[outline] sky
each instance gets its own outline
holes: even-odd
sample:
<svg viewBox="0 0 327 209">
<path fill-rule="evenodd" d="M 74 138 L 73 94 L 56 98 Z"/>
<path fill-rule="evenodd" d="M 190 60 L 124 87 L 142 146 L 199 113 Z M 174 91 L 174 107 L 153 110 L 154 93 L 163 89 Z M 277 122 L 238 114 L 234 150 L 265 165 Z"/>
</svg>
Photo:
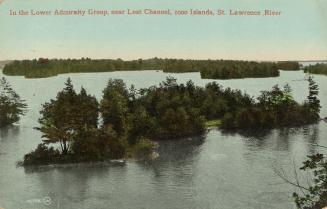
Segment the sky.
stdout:
<svg viewBox="0 0 327 209">
<path fill-rule="evenodd" d="M 164 58 L 207 59 L 267 60 L 327 60 L 327 0 L 55 0 L 4 0 L 0 5 L 0 60 L 25 59 L 32 59 L 41 57 L 54 58 L 75 58 L 88 57 L 96 59 L 103 58 L 120 58 L 128 60 L 132 59 L 157 57 Z M 211 9 L 215 11 L 223 8 L 227 14 L 231 10 L 278 10 L 282 12 L 279 17 L 250 16 L 244 17 L 227 15 L 223 16 L 163 16 L 143 15 L 135 16 L 131 15 L 115 16 L 47 16 L 43 17 L 35 16 L 9 16 L 9 10 L 25 10 L 86 9 L 108 10 L 119 9 L 169 9 L 173 10 L 182 9 Z"/>
</svg>

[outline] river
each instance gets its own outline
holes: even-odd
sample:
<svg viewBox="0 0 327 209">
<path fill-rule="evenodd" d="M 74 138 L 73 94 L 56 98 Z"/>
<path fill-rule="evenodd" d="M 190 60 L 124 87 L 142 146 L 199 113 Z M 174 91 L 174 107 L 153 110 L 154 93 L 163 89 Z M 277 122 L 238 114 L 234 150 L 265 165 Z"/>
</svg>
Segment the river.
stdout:
<svg viewBox="0 0 327 209">
<path fill-rule="evenodd" d="M 201 79 L 199 73 L 168 74 L 158 71 L 126 72 L 88 73 L 65 74 L 54 77 L 38 79 L 27 79 L 23 77 L 5 76 L 0 72 L 0 77 L 4 76 L 22 98 L 26 100 L 29 111 L 16 126 L 0 129 L 0 208 L 9 209 L 38 209 L 49 208 L 72 209 L 103 209 L 107 208 L 120 209 L 238 209 L 250 208 L 255 209 L 283 209 L 294 208 L 292 193 L 297 189 L 283 182 L 274 172 L 274 168 L 283 169 L 293 180 L 293 161 L 299 167 L 308 154 L 315 153 L 318 148 L 311 144 L 327 145 L 327 123 L 323 122 L 313 125 L 297 128 L 273 130 L 268 133 L 232 134 L 223 133 L 218 130 L 211 130 L 205 136 L 160 142 L 159 157 L 153 161 L 137 162 L 129 159 L 125 164 L 113 163 L 101 163 L 35 167 L 25 168 L 16 166 L 16 162 L 22 159 L 24 155 L 34 149 L 41 140 L 41 133 L 33 128 L 37 126 L 41 104 L 56 96 L 57 92 L 63 88 L 65 80 L 70 77 L 78 90 L 82 86 L 90 93 L 100 99 L 108 78 L 121 78 L 129 85 L 134 84 L 136 88 L 147 87 L 157 84 L 170 75 L 174 76 L 180 84 L 192 79 L 196 85 L 202 86 L 214 80 Z M 268 90 L 276 84 L 283 85 L 287 83 L 292 87 L 294 98 L 300 102 L 304 101 L 308 93 L 306 75 L 301 71 L 281 71 L 280 77 L 272 78 L 221 80 L 215 80 L 225 87 L 242 90 L 255 97 L 263 90 Z M 319 85 L 322 109 L 321 116 L 327 117 L 327 76 L 315 74 L 314 78 Z M 307 177 L 303 173 L 302 180 Z"/>
</svg>

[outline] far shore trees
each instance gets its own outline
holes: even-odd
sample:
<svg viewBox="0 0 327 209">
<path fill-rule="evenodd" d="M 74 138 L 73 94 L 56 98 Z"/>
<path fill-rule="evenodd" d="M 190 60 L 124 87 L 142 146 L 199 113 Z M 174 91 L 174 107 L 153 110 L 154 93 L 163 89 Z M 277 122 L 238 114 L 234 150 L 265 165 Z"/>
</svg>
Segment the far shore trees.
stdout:
<svg viewBox="0 0 327 209">
<path fill-rule="evenodd" d="M 19 121 L 21 116 L 25 114 L 27 106 L 24 100 L 21 99 L 19 95 L 15 92 L 11 86 L 5 78 L 1 78 L 0 81 L 0 128 L 14 123 Z"/>
<path fill-rule="evenodd" d="M 299 70 L 300 66 L 298 62 L 289 61 L 277 62 L 263 62 L 234 60 L 210 60 L 162 59 L 156 58 L 125 61 L 121 59 L 105 59 L 93 60 L 89 58 L 75 59 L 52 59 L 40 58 L 40 59 L 16 61 L 11 62 L 5 65 L 3 72 L 6 75 L 15 75 L 24 76 L 28 78 L 35 78 L 55 76 L 59 74 L 68 73 L 99 72 L 126 71 L 153 70 L 161 70 L 164 72 L 178 73 L 195 72 L 200 72 L 202 78 L 207 79 L 220 79 L 249 78 L 275 77 L 279 76 L 279 70 Z"/>
<path fill-rule="evenodd" d="M 327 63 L 318 63 L 316 64 L 307 66 L 303 68 L 304 70 L 304 72 L 312 74 L 318 74 L 327 75 Z"/>
</svg>

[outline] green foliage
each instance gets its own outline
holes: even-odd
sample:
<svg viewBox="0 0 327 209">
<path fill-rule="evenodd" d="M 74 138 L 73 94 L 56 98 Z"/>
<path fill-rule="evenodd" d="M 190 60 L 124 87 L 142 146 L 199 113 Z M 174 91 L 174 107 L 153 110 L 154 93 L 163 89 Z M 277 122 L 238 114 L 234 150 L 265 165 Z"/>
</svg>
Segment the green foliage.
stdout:
<svg viewBox="0 0 327 209">
<path fill-rule="evenodd" d="M 121 80 L 112 80 L 110 79 L 106 87 L 103 92 L 103 98 L 100 105 L 100 111 L 102 115 L 104 125 L 111 124 L 115 132 L 119 135 L 123 135 L 127 128 L 128 112 L 128 92 L 125 83 Z"/>
<path fill-rule="evenodd" d="M 255 78 L 266 77 L 276 77 L 280 75 L 278 69 L 274 63 L 263 62 L 263 63 L 256 62 L 238 61 L 213 61 L 208 63 L 210 64 L 204 68 L 200 71 L 202 78 L 215 79 L 222 79 L 243 78 L 247 78 L 251 77 Z"/>
<path fill-rule="evenodd" d="M 243 78 L 252 78 L 271 77 L 275 77 L 279 76 L 279 70 L 299 70 L 299 62 L 263 62 L 235 61 L 221 60 L 219 61 L 208 61 L 201 70 L 201 77 L 211 79 L 220 79 Z"/>
<path fill-rule="evenodd" d="M 103 159 L 99 148 L 100 144 L 99 145 L 100 138 L 100 134 L 98 130 L 96 129 L 82 129 L 75 135 L 72 141 L 71 150 L 71 152 L 78 161 L 98 161 Z"/>
<path fill-rule="evenodd" d="M 224 115 L 221 126 L 220 127 L 224 129 L 248 129 L 267 128 L 291 126 L 298 126 L 313 123 L 319 120 L 320 103 L 318 97 L 318 87 L 311 77 L 309 79 L 309 92 L 308 101 L 301 105 L 294 100 L 291 94 L 291 88 L 286 84 L 282 90 L 278 86 L 274 86 L 271 91 L 263 91 L 257 99 L 257 103 L 250 104 L 244 107 L 241 107 Z"/>
<path fill-rule="evenodd" d="M 79 131 L 77 135 L 73 138 L 71 150 L 72 156 L 76 161 L 99 161 L 107 159 L 116 159 L 124 157 L 125 152 L 125 148 L 115 132 L 110 126 L 105 129 L 86 129 Z"/>
<path fill-rule="evenodd" d="M 127 135 L 127 125 L 122 125 L 120 119 L 123 99 L 121 97 L 126 96 L 128 92 L 123 92 L 125 87 L 120 88 L 123 83 L 120 80 L 109 82 L 107 91 L 104 95 L 108 100 L 109 106 L 102 100 L 101 109 L 103 116 L 107 117 L 101 127 L 98 127 L 99 111 L 99 105 L 95 97 L 88 95 L 85 89 L 81 89 L 80 93 L 76 93 L 70 79 L 68 79 L 63 90 L 58 93 L 56 98 L 44 104 L 40 112 L 42 117 L 39 120 L 40 125 L 37 129 L 43 132 L 44 144 L 40 145 L 36 150 L 26 155 L 23 163 L 24 165 L 35 164 L 61 163 L 72 162 L 97 161 L 108 159 L 115 159 L 124 157 L 127 149 L 130 145 L 126 139 Z M 59 143 L 61 148 L 61 152 L 45 145 L 52 143 Z"/>
<path fill-rule="evenodd" d="M 63 154 L 67 154 L 69 150 L 69 146 L 68 142 L 72 140 L 79 130 L 86 128 L 96 128 L 98 124 L 98 103 L 95 97 L 87 95 L 86 91 L 82 88 L 79 94 L 76 93 L 73 87 L 71 80 L 68 78 L 67 82 L 65 83 L 65 87 L 62 91 L 58 93 L 56 98 L 54 101 L 53 99 L 43 105 L 42 109 L 40 112 L 42 116 L 39 120 L 41 126 L 36 129 L 40 130 L 43 134 L 44 142 L 47 143 L 60 143 Z"/>
<path fill-rule="evenodd" d="M 125 155 L 126 149 L 130 146 L 126 140 L 125 141 L 125 136 L 121 137 L 117 135 L 117 134 L 114 130 L 111 125 L 103 126 L 100 130 L 100 136 L 98 145 L 102 156 L 106 159 L 107 158 L 114 159 L 123 158 Z"/>
<path fill-rule="evenodd" d="M 318 97 L 319 92 L 319 88 L 315 81 L 313 79 L 311 75 L 308 79 L 309 85 L 309 94 L 307 100 L 308 98 L 308 105 L 310 109 L 310 113 L 312 114 L 312 117 L 317 119 L 319 118 L 319 114 L 321 106 L 320 105 L 320 101 Z"/>
<path fill-rule="evenodd" d="M 300 62 L 290 61 L 281 61 L 279 63 L 278 61 L 275 65 L 277 66 L 275 67 L 282 70 L 293 71 L 300 70 L 300 66 L 301 67 L 299 63 Z"/>
<path fill-rule="evenodd" d="M 182 73 L 187 72 L 200 72 L 202 78 L 219 79 L 245 78 L 250 77 L 274 77 L 279 76 L 279 69 L 288 70 L 299 70 L 299 62 L 256 62 L 229 60 L 194 60 L 172 59 L 160 59 L 156 58 L 144 60 L 140 59 L 139 60 L 125 61 L 118 59 L 114 60 L 110 59 L 92 60 L 89 58 L 60 60 L 56 59 L 49 60 L 49 59 L 40 58 L 40 59 L 17 61 L 12 62 L 6 65 L 3 70 L 3 73 L 7 75 L 17 75 L 24 76 L 28 78 L 34 78 L 55 76 L 59 74 L 68 73 L 95 72 L 129 71 L 138 70 L 162 70 L 166 72 Z"/>
<path fill-rule="evenodd" d="M 207 128 L 214 127 L 219 127 L 221 123 L 221 120 L 217 119 L 219 120 L 211 120 L 206 122 L 205 125 Z"/>
<path fill-rule="evenodd" d="M 271 91 L 263 91 L 256 101 L 248 95 L 243 93 L 239 90 L 225 89 L 216 83 L 210 83 L 203 87 L 197 87 L 191 80 L 185 84 L 178 84 L 175 78 L 169 77 L 157 86 L 136 90 L 133 86 L 128 90 L 123 80 L 110 80 L 103 91 L 103 96 L 99 106 L 96 99 L 88 94 L 83 88 L 79 94 L 76 93 L 70 79 L 68 79 L 63 90 L 59 92 L 56 98 L 44 104 L 41 112 L 40 125 L 39 129 L 43 134 L 46 143 L 60 143 L 63 162 L 95 161 L 130 156 L 149 156 L 153 149 L 153 144 L 148 140 L 171 139 L 203 134 L 209 125 L 226 129 L 271 128 L 281 126 L 290 126 L 307 124 L 319 120 L 314 116 L 319 115 L 320 107 L 318 97 L 318 88 L 313 80 L 309 80 L 309 93 L 308 101 L 303 105 L 296 103 L 292 97 L 290 87 L 287 85 L 282 89 L 275 85 Z M 102 117 L 102 124 L 98 126 L 99 111 Z M 37 150 L 30 155 L 36 154 L 40 150 Z"/>
<path fill-rule="evenodd" d="M 143 105 L 138 105 L 131 113 L 129 118 L 130 124 L 128 140 L 131 144 L 135 144 L 139 138 L 144 137 L 149 137 L 153 135 L 155 130 L 155 119 L 151 117 Z"/>
<path fill-rule="evenodd" d="M 320 209 L 327 206 L 327 161 L 323 154 L 316 154 L 314 155 L 308 156 L 309 159 L 303 163 L 303 167 L 300 168 L 303 170 L 309 172 L 313 174 L 312 185 L 307 189 L 306 193 L 302 196 L 296 193 L 292 194 L 298 207 L 302 209 Z"/>
<path fill-rule="evenodd" d="M 199 109 L 191 106 L 189 93 L 193 94 L 192 99 L 196 99 L 196 93 L 188 90 L 196 91 L 189 85 L 189 90 L 183 85 L 178 85 L 175 78 L 168 77 L 166 81 L 162 82 L 157 88 L 155 86 L 137 91 L 133 90 L 129 91 L 121 80 L 110 80 L 106 88 L 105 88 L 100 110 L 103 117 L 104 125 L 110 124 L 113 128 L 120 136 L 126 134 L 130 144 L 135 144 L 139 138 L 144 137 L 152 139 L 159 139 L 176 138 L 203 133 L 205 128 L 204 124 L 205 119 L 200 113 Z"/>
<path fill-rule="evenodd" d="M 153 152 L 154 143 L 148 139 L 141 137 L 143 138 L 138 139 L 136 144 L 135 144 L 130 148 L 129 152 L 134 158 L 139 159 L 147 159 L 151 158 L 151 155 Z"/>
<path fill-rule="evenodd" d="M 60 151 L 58 150 L 56 150 L 52 147 L 48 148 L 44 143 L 42 143 L 38 145 L 38 146 L 35 150 L 30 153 L 26 154 L 24 157 L 24 165 L 29 165 L 46 164 L 57 163 L 60 158 Z"/>
<path fill-rule="evenodd" d="M 307 72 L 313 74 L 320 74 L 327 75 L 327 64 L 325 63 L 326 64 L 320 63 L 318 63 L 314 65 L 311 65 L 304 67 L 304 72 Z"/>
<path fill-rule="evenodd" d="M 15 92 L 5 78 L 1 78 L 0 81 L 0 127 L 4 127 L 4 126 L 12 124 L 20 120 L 20 117 L 25 114 L 27 106 L 24 100 L 21 99 L 19 95 Z"/>
<path fill-rule="evenodd" d="M 135 70 L 147 70 L 162 69 L 161 64 L 162 60 L 156 59 L 152 59 L 145 61 L 142 60 L 124 61 L 120 59 L 113 60 L 109 59 L 95 60 L 91 60 L 90 58 L 74 59 L 69 59 L 65 60 L 61 59 L 54 59 L 50 60 L 45 58 L 40 58 L 40 59 L 16 61 L 10 62 L 4 66 L 3 73 L 7 75 L 13 75 L 24 76 L 27 78 L 37 78 L 55 76 L 59 74 L 70 73 L 97 72 L 110 72 L 114 71 Z"/>
</svg>

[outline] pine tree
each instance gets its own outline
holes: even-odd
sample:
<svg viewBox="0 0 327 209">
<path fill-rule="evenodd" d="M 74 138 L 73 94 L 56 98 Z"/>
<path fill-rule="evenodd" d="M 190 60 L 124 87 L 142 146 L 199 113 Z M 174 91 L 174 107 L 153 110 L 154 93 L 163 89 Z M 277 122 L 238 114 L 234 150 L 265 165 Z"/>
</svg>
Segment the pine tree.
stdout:
<svg viewBox="0 0 327 209">
<path fill-rule="evenodd" d="M 320 105 L 320 101 L 318 97 L 319 92 L 319 88 L 315 81 L 314 81 L 312 76 L 311 75 L 308 79 L 309 85 L 309 93 L 308 97 L 307 97 L 310 110 L 310 112 L 314 114 L 316 118 L 319 118 L 319 114 L 321 106 Z"/>
</svg>

